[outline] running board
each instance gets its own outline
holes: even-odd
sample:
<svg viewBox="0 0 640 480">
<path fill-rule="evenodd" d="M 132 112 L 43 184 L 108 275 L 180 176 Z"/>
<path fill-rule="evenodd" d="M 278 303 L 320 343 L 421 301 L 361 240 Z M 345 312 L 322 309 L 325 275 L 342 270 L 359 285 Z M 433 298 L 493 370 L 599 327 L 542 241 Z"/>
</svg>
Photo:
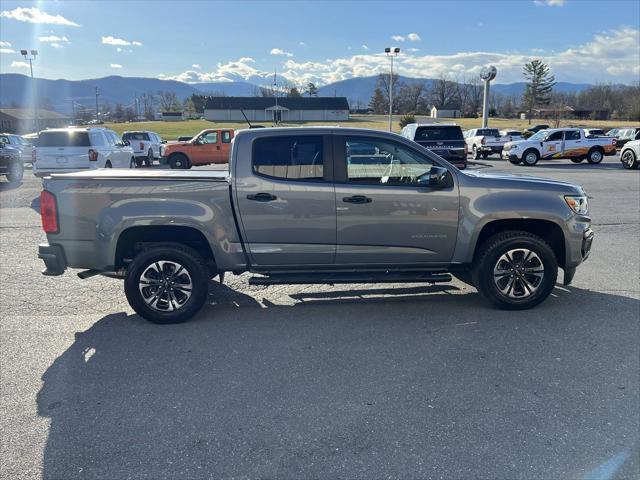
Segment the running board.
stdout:
<svg viewBox="0 0 640 480">
<path fill-rule="evenodd" d="M 284 273 L 274 274 L 267 276 L 254 276 L 249 279 L 249 285 L 273 285 L 296 284 L 331 284 L 368 283 L 444 283 L 449 282 L 453 279 L 450 274 L 443 273 L 421 272 L 399 273 L 350 273 L 328 273 L 288 274 Z"/>
</svg>

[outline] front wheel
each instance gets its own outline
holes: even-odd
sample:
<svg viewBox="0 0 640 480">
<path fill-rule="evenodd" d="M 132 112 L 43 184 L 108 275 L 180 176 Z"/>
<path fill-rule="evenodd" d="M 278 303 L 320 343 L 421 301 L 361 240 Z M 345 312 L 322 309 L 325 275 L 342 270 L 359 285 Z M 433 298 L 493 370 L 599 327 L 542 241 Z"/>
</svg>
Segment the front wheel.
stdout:
<svg viewBox="0 0 640 480">
<path fill-rule="evenodd" d="M 19 182 L 23 179 L 24 171 L 24 165 L 21 159 L 20 161 L 16 161 L 12 162 L 9 168 L 9 172 L 8 172 L 6 177 L 9 182 Z"/>
<path fill-rule="evenodd" d="M 165 244 L 148 249 L 138 254 L 128 268 L 124 284 L 125 293 L 130 306 L 141 316 L 151 322 L 159 324 L 181 323 L 191 319 L 201 308 L 207 299 L 208 291 L 209 271 L 203 259 L 193 249 L 177 244 Z"/>
<path fill-rule="evenodd" d="M 630 149 L 628 149 L 623 152 L 621 156 L 621 160 L 622 164 L 625 169 L 637 169 L 640 163 L 636 157 L 635 153 Z"/>
<path fill-rule="evenodd" d="M 474 264 L 473 275 L 474 283 L 482 295 L 491 303 L 501 309 L 516 310 L 529 309 L 539 304 L 547 298 L 555 286 L 558 267 L 555 255 L 550 246 L 540 237 L 524 231 L 510 231 L 497 234 L 485 241 L 479 250 L 477 260 Z"/>
<path fill-rule="evenodd" d="M 170 167 L 173 169 L 188 169 L 189 167 L 189 162 L 186 156 L 181 154 L 178 154 L 173 156 L 169 159 Z"/>
<path fill-rule="evenodd" d="M 539 153 L 535 150 L 529 150 L 523 154 L 523 163 L 528 166 L 533 166 L 537 164 L 540 158 L 540 157 Z"/>
<path fill-rule="evenodd" d="M 521 163 L 522 161 L 516 157 L 517 158 L 511 158 L 511 156 L 509 156 L 509 162 L 514 165 L 517 165 Z"/>
</svg>

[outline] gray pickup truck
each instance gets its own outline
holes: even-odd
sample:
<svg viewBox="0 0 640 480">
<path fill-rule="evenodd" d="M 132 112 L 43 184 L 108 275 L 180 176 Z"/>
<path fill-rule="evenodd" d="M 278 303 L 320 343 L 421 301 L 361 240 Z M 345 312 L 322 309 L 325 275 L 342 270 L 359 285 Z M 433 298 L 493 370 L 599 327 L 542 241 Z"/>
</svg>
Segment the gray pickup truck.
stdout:
<svg viewBox="0 0 640 480">
<path fill-rule="evenodd" d="M 407 282 L 448 282 L 452 275 L 476 287 L 492 304 L 505 309 L 526 309 L 541 303 L 555 287 L 558 267 L 564 269 L 564 285 L 571 281 L 577 266 L 588 257 L 593 237 L 587 209 L 587 197 L 579 185 L 520 176 L 462 172 L 421 146 L 396 134 L 360 129 L 323 127 L 240 130 L 232 144 L 229 171 L 139 171 L 107 169 L 46 177 L 40 203 L 42 220 L 49 244 L 39 246 L 39 256 L 46 264 L 45 275 L 60 275 L 68 268 L 82 268 L 81 279 L 98 274 L 124 279 L 125 295 L 136 313 L 155 323 L 184 322 L 200 310 L 207 298 L 209 280 L 226 272 L 253 272 L 250 283 L 263 285 Z"/>
</svg>

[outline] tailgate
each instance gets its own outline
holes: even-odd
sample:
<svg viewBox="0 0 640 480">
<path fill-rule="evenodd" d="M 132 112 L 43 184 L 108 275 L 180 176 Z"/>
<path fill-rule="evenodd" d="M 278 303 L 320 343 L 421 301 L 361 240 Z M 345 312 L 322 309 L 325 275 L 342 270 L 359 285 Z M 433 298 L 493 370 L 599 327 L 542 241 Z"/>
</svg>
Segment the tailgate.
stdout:
<svg viewBox="0 0 640 480">
<path fill-rule="evenodd" d="M 41 147 L 36 149 L 37 155 L 36 159 L 37 168 L 50 170 L 61 169 L 86 169 L 90 167 L 88 148 L 82 147 Z"/>
</svg>

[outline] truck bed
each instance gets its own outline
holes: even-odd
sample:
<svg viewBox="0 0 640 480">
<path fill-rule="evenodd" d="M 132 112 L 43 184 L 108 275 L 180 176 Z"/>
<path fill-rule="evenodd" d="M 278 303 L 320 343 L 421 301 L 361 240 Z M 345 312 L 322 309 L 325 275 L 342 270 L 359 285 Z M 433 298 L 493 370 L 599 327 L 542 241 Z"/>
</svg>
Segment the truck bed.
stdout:
<svg viewBox="0 0 640 480">
<path fill-rule="evenodd" d="M 142 169 L 99 169 L 63 174 L 52 174 L 51 177 L 57 180 L 64 179 L 120 179 L 179 180 L 227 181 L 229 176 L 229 171 L 198 170 Z"/>
</svg>

